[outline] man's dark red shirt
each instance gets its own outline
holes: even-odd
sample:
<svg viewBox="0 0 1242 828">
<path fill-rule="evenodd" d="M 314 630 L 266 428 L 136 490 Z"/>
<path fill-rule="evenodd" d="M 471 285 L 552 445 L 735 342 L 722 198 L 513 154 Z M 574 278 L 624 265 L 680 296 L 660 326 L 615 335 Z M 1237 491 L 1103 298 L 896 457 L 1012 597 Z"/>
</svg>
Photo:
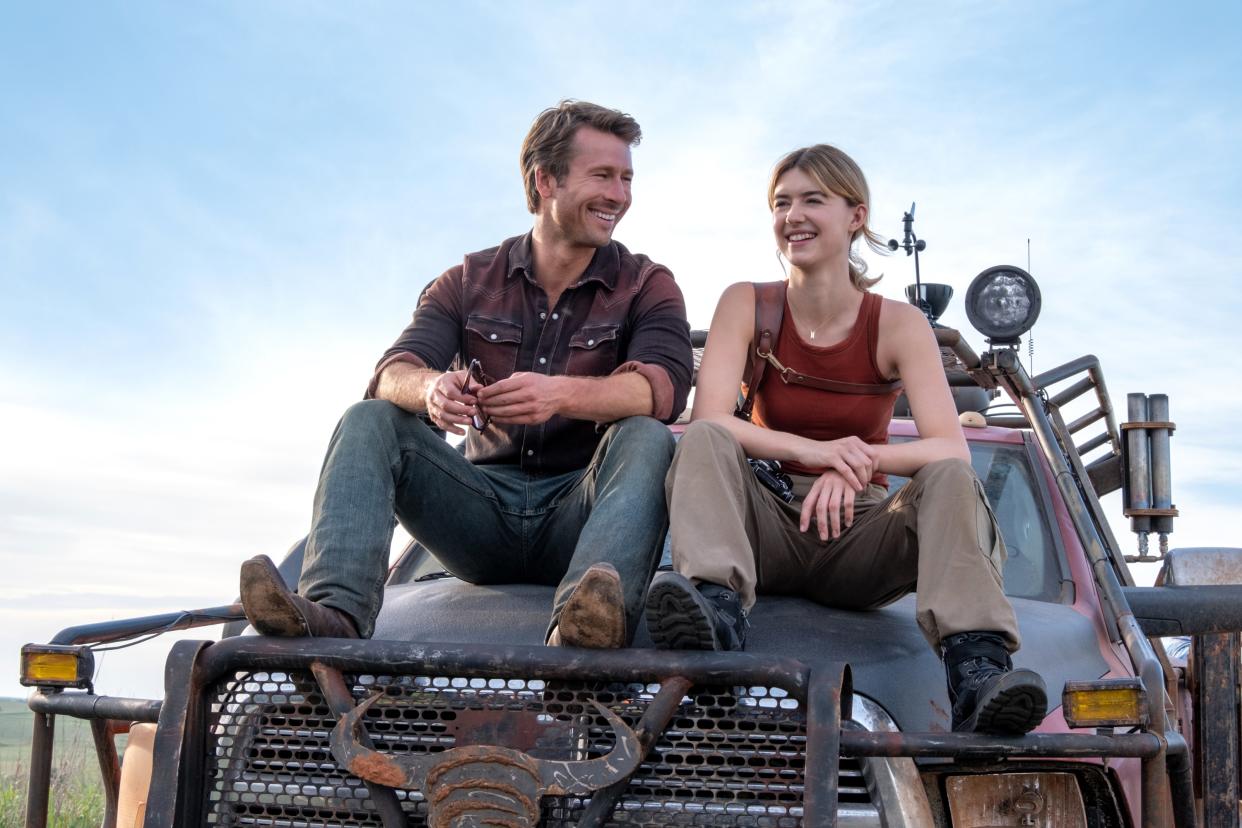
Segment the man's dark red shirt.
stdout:
<svg viewBox="0 0 1242 828">
<path fill-rule="evenodd" d="M 563 292 L 554 308 L 547 307 L 547 295 L 534 278 L 530 232 L 490 249 L 467 255 L 462 265 L 449 269 L 424 289 L 411 323 L 378 362 L 366 395 L 373 398 L 382 369 L 397 361 L 442 371 L 460 367 L 477 357 L 486 373 L 498 381 L 517 371 L 592 377 L 628 371 L 641 372 L 652 388 L 655 418 L 671 423 L 684 410 L 691 382 L 692 352 L 683 296 L 668 269 L 614 241 L 598 249 L 581 278 Z M 482 433 L 468 428 L 465 456 L 474 463 L 511 463 L 533 473 L 558 473 L 587 466 L 601 436 L 594 423 L 555 416 L 540 426 L 490 424 Z"/>
</svg>

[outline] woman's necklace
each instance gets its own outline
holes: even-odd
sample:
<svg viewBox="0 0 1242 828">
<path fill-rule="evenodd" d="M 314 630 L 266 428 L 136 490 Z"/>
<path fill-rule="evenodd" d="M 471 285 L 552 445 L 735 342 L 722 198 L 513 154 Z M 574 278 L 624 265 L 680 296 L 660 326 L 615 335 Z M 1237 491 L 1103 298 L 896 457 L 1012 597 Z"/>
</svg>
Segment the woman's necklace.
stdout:
<svg viewBox="0 0 1242 828">
<path fill-rule="evenodd" d="M 815 340 L 817 331 L 830 321 L 831 317 L 830 315 L 829 319 L 823 320 L 813 327 L 809 327 L 809 340 L 813 341 Z M 808 327 L 805 322 L 802 322 L 802 327 L 807 328 Z M 795 322 L 799 321 L 795 314 Z M 792 305 L 790 308 L 792 315 Z"/>
</svg>

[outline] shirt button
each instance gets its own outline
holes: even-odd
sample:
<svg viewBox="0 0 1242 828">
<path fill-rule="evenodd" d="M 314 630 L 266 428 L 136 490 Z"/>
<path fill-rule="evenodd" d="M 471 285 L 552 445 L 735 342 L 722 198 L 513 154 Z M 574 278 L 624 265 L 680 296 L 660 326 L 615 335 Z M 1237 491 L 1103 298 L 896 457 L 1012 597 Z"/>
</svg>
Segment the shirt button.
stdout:
<svg viewBox="0 0 1242 828">
<path fill-rule="evenodd" d="M 538 361 L 541 365 L 546 364 L 547 360 L 543 357 L 540 357 Z"/>
<path fill-rule="evenodd" d="M 498 337 L 498 335 L 494 333 L 493 332 L 490 336 L 491 341 L 492 340 L 496 340 Z"/>
<path fill-rule="evenodd" d="M 559 318 L 559 314 L 555 312 L 552 315 L 553 320 L 557 320 Z"/>
<path fill-rule="evenodd" d="M 539 317 L 542 320 L 546 319 L 546 312 L 540 312 Z"/>
<path fill-rule="evenodd" d="M 593 345 L 595 344 L 595 340 L 590 338 L 587 342 L 588 347 Z"/>
<path fill-rule="evenodd" d="M 532 450 L 527 450 L 526 455 L 528 456 L 532 456 L 534 455 L 534 451 Z"/>
</svg>

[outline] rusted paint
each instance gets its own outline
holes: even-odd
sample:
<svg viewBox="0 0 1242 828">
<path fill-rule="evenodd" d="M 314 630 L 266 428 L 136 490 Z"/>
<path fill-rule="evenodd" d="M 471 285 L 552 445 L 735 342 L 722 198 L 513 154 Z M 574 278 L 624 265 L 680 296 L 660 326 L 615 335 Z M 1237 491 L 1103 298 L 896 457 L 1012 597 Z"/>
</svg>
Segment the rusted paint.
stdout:
<svg viewBox="0 0 1242 828">
<path fill-rule="evenodd" d="M 452 736 L 458 746 L 503 744 L 518 750 L 527 751 L 546 744 L 550 738 L 568 740 L 572 733 L 572 726 L 560 721 L 548 722 L 535 710 L 468 709 L 456 711 L 456 719 L 444 723 L 446 735 Z"/>
<path fill-rule="evenodd" d="M 432 757 L 445 757 L 436 763 L 426 774 L 426 786 L 431 789 L 448 773 L 466 767 L 485 764 L 513 771 L 520 771 L 535 779 L 539 779 L 541 761 L 532 757 L 497 746 L 470 746 L 451 750 L 441 754 L 431 754 Z"/>
<path fill-rule="evenodd" d="M 1198 704 L 1196 744 L 1200 753 L 1200 781 L 1205 825 L 1239 825 L 1239 720 L 1238 711 L 1239 697 L 1238 682 L 1239 634 L 1196 636 L 1194 643 Z"/>
<path fill-rule="evenodd" d="M 372 696 L 342 716 L 330 736 L 330 749 L 338 761 L 362 779 L 393 787 L 428 790 L 443 775 L 461 766 L 478 765 L 482 779 L 490 774 L 486 767 L 521 767 L 537 779 L 540 794 L 587 794 L 628 776 L 637 768 L 641 757 L 637 736 L 616 714 L 597 702 L 591 702 L 613 728 L 616 744 L 607 755 L 596 759 L 568 761 L 542 760 L 504 746 L 478 745 L 459 747 L 440 753 L 411 756 L 387 756 L 362 744 L 365 732 L 361 723 L 368 709 L 384 696 L 380 693 Z"/>
<path fill-rule="evenodd" d="M 480 746 L 472 746 L 455 750 L 427 774 L 424 792 L 429 804 L 428 824 L 433 828 L 448 828 L 467 815 L 475 818 L 466 824 L 529 826 L 537 821 L 539 814 L 539 799 L 546 792 L 540 783 L 540 761 L 524 754 Z"/>
<path fill-rule="evenodd" d="M 361 779 L 390 787 L 408 787 L 406 771 L 383 754 L 376 752 L 368 752 L 349 761 L 347 765 L 349 771 Z"/>
</svg>

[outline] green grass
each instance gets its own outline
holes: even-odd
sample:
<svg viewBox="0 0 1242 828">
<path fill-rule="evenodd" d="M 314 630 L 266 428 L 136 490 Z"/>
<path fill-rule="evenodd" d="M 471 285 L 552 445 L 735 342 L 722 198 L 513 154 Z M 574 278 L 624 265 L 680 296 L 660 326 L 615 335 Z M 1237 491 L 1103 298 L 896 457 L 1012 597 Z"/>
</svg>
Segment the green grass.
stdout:
<svg viewBox="0 0 1242 828">
<path fill-rule="evenodd" d="M 103 790 L 88 722 L 63 716 L 56 719 L 48 825 L 57 828 L 95 828 L 102 820 L 104 805 Z M 0 827 L 21 826 L 24 822 L 33 720 L 33 715 L 24 701 L 16 699 L 0 699 Z"/>
</svg>

